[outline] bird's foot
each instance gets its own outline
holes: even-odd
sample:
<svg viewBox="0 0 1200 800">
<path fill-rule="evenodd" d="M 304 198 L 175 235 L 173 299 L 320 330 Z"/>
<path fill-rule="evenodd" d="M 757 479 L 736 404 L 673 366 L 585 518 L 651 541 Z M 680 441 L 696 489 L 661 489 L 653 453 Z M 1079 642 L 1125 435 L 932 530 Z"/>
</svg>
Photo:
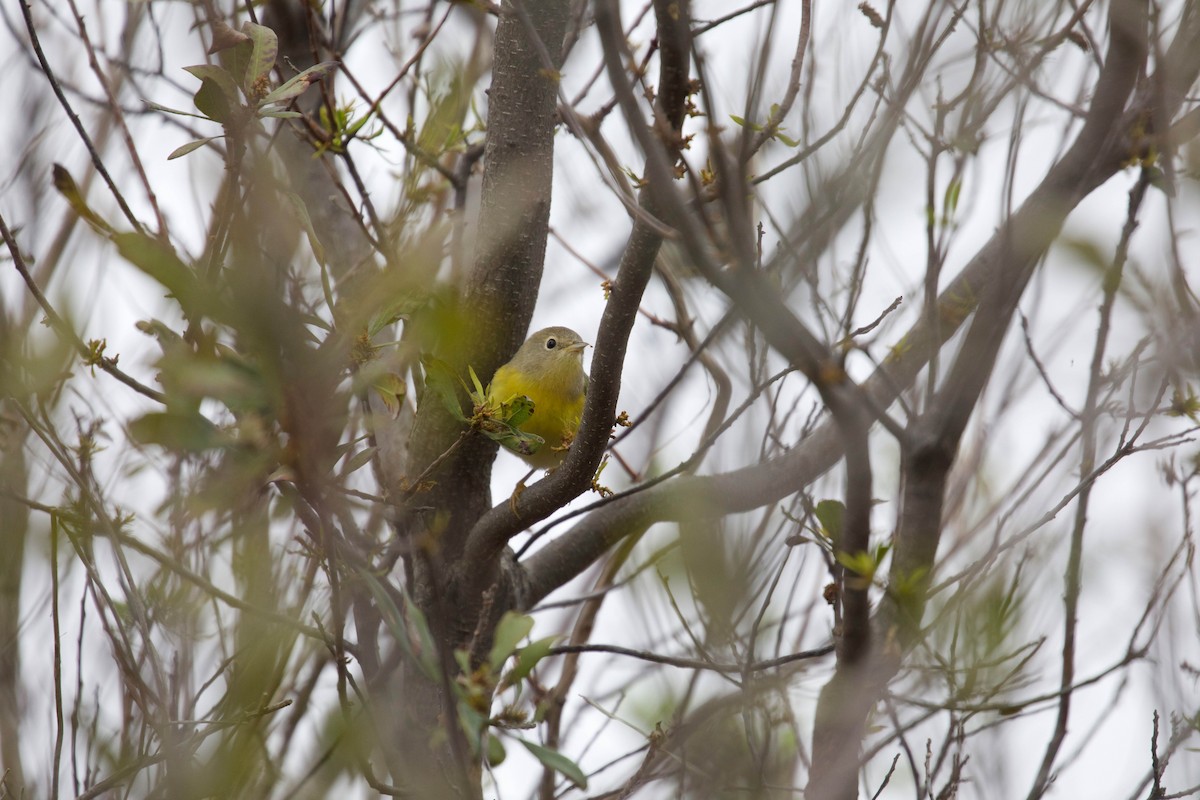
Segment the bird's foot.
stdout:
<svg viewBox="0 0 1200 800">
<path fill-rule="evenodd" d="M 526 482 L 534 473 L 536 469 L 528 471 L 518 482 L 514 489 L 509 501 L 510 508 L 515 517 L 520 518 L 518 510 L 518 504 L 520 497 L 526 489 Z"/>
</svg>

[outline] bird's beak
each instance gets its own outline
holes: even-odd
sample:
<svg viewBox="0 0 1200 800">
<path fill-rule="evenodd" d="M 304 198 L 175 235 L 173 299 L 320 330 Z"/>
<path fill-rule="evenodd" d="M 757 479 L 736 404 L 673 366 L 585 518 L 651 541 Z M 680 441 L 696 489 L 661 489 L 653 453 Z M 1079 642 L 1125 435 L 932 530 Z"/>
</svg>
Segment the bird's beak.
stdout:
<svg viewBox="0 0 1200 800">
<path fill-rule="evenodd" d="M 569 352 L 582 352 L 586 348 L 592 346 L 586 342 L 579 341 L 568 345 L 565 349 Z"/>
</svg>

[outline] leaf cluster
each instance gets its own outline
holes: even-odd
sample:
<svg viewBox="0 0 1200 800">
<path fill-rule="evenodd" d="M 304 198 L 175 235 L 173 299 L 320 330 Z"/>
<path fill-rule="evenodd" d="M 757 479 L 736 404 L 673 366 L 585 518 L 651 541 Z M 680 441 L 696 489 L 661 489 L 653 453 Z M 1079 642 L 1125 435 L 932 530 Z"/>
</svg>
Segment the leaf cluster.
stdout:
<svg viewBox="0 0 1200 800">
<path fill-rule="evenodd" d="M 542 437 L 519 429 L 534 414 L 534 402 L 524 395 L 505 401 L 500 401 L 485 388 L 473 369 L 468 366 L 470 385 L 457 376 L 449 365 L 438 359 L 427 356 L 422 362 L 426 371 L 426 388 L 434 392 L 445 409 L 455 419 L 520 456 L 528 456 L 537 452 L 546 443 Z M 458 391 L 461 387 L 470 401 L 471 412 L 469 416 L 464 412 Z"/>
<path fill-rule="evenodd" d="M 270 28 L 247 21 L 237 30 L 220 21 L 214 27 L 214 42 L 208 53 L 218 55 L 220 63 L 191 66 L 184 69 L 202 82 L 194 96 L 193 101 L 202 118 L 221 124 L 228 135 L 239 134 L 251 120 L 268 118 L 295 119 L 303 115 L 286 107 L 317 81 L 337 67 L 337 63 L 331 61 L 318 63 L 293 76 L 277 86 L 272 86 L 271 73 L 276 67 L 279 46 L 277 35 Z M 169 155 L 168 159 L 180 158 L 220 137 L 207 137 L 184 144 Z M 170 113 L 197 116 L 187 112 L 156 106 L 160 110 Z M 365 117 L 356 123 L 354 133 L 367 121 Z"/>
</svg>

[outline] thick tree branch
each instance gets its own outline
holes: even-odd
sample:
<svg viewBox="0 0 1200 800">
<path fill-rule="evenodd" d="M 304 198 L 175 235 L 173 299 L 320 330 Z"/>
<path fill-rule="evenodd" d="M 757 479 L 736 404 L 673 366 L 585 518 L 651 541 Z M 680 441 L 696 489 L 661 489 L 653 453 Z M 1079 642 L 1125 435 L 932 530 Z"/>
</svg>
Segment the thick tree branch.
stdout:
<svg viewBox="0 0 1200 800">
<path fill-rule="evenodd" d="M 473 330 L 442 344 L 441 356 L 461 375 L 469 364 L 482 377 L 486 377 L 515 352 L 525 336 L 535 306 L 542 277 L 550 208 L 558 75 L 544 66 L 537 40 L 559 53 L 570 10 L 564 4 L 550 0 L 527 0 L 521 4 L 534 28 L 530 32 L 516 13 L 501 14 L 497 28 L 493 80 L 489 93 L 488 128 L 476 257 L 463 300 L 467 314 L 462 323 Z M 461 553 L 469 530 L 490 506 L 490 479 L 496 444 L 475 436 L 449 458 L 436 477 L 437 484 L 421 498 L 423 504 L 449 513 L 441 540 L 442 552 L 453 560 Z M 408 474 L 417 475 L 449 448 L 462 428 L 429 392 L 421 401 L 411 442 Z"/>
<path fill-rule="evenodd" d="M 546 479 L 529 488 L 512 504 L 506 501 L 487 513 L 472 530 L 467 549 L 467 563 L 485 563 L 502 549 L 513 535 L 542 519 L 590 486 L 596 467 L 610 438 L 629 335 L 662 242 L 658 228 L 643 215 L 637 215 L 598 331 L 585 410 L 575 440 L 563 463 Z M 680 132 L 687 95 L 687 67 L 690 50 L 687 3 L 659 1 L 655 5 L 661 51 L 659 103 L 655 111 L 661 146 L 674 157 L 678 152 Z M 625 81 L 624 60 L 619 58 L 622 30 L 618 11 L 603 5 L 597 9 L 597 23 L 605 47 L 610 79 L 615 86 Z M 658 216 L 653 192 L 648 188 L 639 193 L 639 204 L 651 217 Z M 645 125 L 631 120 L 650 137 Z"/>
<path fill-rule="evenodd" d="M 529 326 L 542 278 L 551 198 L 559 64 L 546 68 L 541 54 L 560 52 L 569 14 L 568 4 L 552 0 L 521 0 L 521 15 L 508 8 L 499 18 L 496 35 L 476 254 L 462 294 L 459 319 L 438 326 L 439 341 L 425 343 L 458 374 L 465 375 L 469 364 L 484 379 L 517 350 Z M 490 477 L 497 445 L 483 436 L 470 436 L 451 452 L 463 427 L 441 404 L 434 391 L 426 391 L 420 402 L 409 445 L 407 475 L 420 475 L 446 453 L 431 488 L 416 495 L 396 524 L 404 544 L 414 546 L 408 563 L 411 594 L 430 620 L 444 668 L 443 681 L 431 683 L 410 661 L 403 661 L 405 703 L 397 721 L 398 751 L 406 753 L 405 767 L 437 796 L 480 797 L 479 763 L 465 758 L 466 748 L 435 748 L 434 758 L 428 758 L 429 731 L 442 724 L 452 740 L 463 732 L 455 722 L 454 696 L 450 686 L 454 648 L 469 646 L 476 657 L 486 652 L 495 623 L 521 592 L 521 575 L 500 548 L 479 559 L 463 559 L 468 532 L 490 506 Z"/>
</svg>

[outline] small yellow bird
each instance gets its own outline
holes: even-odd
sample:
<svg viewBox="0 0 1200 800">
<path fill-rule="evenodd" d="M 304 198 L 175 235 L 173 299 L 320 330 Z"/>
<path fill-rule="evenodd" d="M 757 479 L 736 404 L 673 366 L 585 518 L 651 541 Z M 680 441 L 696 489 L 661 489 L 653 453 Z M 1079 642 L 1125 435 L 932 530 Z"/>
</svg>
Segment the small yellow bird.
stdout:
<svg viewBox="0 0 1200 800">
<path fill-rule="evenodd" d="M 533 415 L 519 426 L 522 431 L 540 436 L 545 442 L 534 454 L 521 456 L 535 468 L 550 468 L 560 463 L 568 446 L 578 429 L 585 402 L 588 379 L 582 367 L 582 353 L 589 345 L 574 330 L 558 326 L 541 329 L 529 337 L 509 362 L 498 368 L 488 389 L 488 395 L 496 403 L 507 403 L 516 397 L 524 395 L 534 403 Z"/>
</svg>

